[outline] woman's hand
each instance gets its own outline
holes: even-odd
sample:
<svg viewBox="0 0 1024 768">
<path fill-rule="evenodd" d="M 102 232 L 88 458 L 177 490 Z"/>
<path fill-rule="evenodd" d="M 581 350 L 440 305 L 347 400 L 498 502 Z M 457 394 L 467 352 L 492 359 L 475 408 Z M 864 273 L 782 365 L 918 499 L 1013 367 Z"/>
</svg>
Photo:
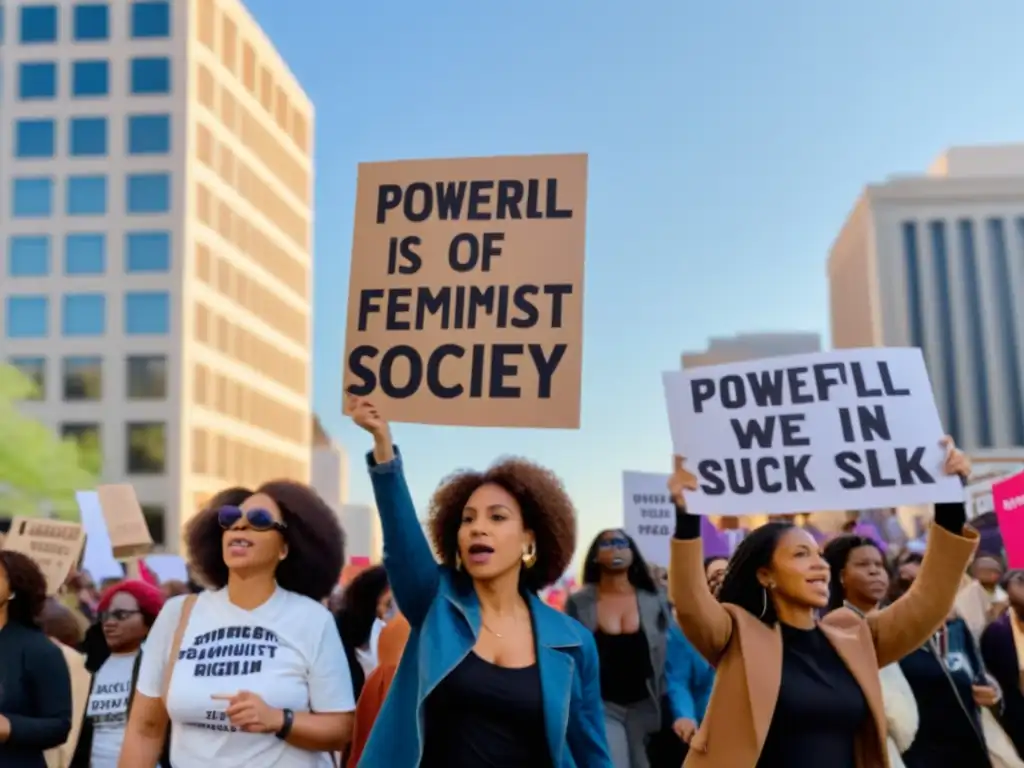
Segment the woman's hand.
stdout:
<svg viewBox="0 0 1024 768">
<path fill-rule="evenodd" d="M 691 719 L 683 717 L 678 719 L 673 723 L 672 728 L 679 739 L 684 743 L 689 744 L 698 729 L 697 723 Z"/>
<path fill-rule="evenodd" d="M 975 703 L 979 706 L 988 708 L 999 704 L 1000 697 L 998 692 L 994 686 L 986 686 L 972 685 L 972 692 Z"/>
<path fill-rule="evenodd" d="M 947 452 L 944 467 L 945 474 L 959 476 L 966 482 L 971 475 L 972 467 L 971 462 L 965 453 L 957 448 L 952 437 L 947 435 L 942 440 L 940 444 L 945 448 Z"/>
<path fill-rule="evenodd" d="M 349 414 L 356 424 L 376 438 L 387 433 L 389 426 L 372 402 L 365 398 L 349 394 L 347 396 Z"/>
<path fill-rule="evenodd" d="M 685 468 L 685 458 L 677 455 L 674 458 L 674 470 L 668 481 L 668 487 L 673 503 L 680 508 L 685 508 L 685 500 L 683 494 L 684 491 L 695 491 L 699 488 L 696 476 L 694 475 Z"/>
<path fill-rule="evenodd" d="M 233 695 L 227 694 L 213 695 L 212 699 L 227 701 L 228 705 L 226 713 L 232 725 L 244 731 L 252 733 L 274 734 L 282 729 L 284 722 L 284 714 L 282 710 L 274 709 L 269 706 L 256 694 L 246 691 L 242 691 Z"/>
</svg>

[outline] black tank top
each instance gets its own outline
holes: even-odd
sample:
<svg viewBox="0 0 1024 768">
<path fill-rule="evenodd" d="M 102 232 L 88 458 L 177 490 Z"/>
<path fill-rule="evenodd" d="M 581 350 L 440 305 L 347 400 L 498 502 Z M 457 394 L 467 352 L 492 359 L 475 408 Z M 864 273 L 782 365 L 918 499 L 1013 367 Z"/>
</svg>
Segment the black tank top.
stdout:
<svg viewBox="0 0 1024 768">
<path fill-rule="evenodd" d="M 642 701 L 650 696 L 647 682 L 653 675 L 648 642 L 642 629 L 630 634 L 606 634 L 599 629 L 594 632 L 600 663 L 600 677 L 602 700 L 625 706 Z"/>
</svg>

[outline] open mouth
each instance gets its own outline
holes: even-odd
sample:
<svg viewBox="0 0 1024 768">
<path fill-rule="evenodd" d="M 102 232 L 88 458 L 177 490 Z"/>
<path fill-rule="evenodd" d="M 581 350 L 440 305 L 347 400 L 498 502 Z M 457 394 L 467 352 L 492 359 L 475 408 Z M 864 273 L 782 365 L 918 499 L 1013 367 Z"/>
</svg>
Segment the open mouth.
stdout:
<svg viewBox="0 0 1024 768">
<path fill-rule="evenodd" d="M 807 580 L 807 583 L 811 585 L 816 589 L 821 590 L 828 591 L 830 585 L 828 577 L 824 576 L 820 577 L 814 577 Z"/>
<path fill-rule="evenodd" d="M 474 564 L 482 564 L 487 562 L 494 553 L 494 549 L 486 544 L 476 543 L 470 546 L 468 552 L 470 562 Z"/>
<path fill-rule="evenodd" d="M 228 550 L 231 555 L 244 555 L 252 546 L 252 542 L 242 537 L 236 536 L 228 540 Z"/>
</svg>

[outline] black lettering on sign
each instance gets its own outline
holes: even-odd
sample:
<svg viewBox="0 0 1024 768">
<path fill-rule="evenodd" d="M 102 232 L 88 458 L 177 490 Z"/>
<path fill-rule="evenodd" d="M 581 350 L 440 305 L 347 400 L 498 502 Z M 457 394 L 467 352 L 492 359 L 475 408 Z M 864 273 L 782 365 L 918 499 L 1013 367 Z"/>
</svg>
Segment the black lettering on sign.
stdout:
<svg viewBox="0 0 1024 768">
<path fill-rule="evenodd" d="M 637 531 L 640 536 L 670 536 L 670 529 L 668 525 L 650 524 L 642 524 L 637 525 Z"/>
<path fill-rule="evenodd" d="M 840 484 L 844 489 L 853 490 L 869 487 L 878 488 L 932 484 L 936 483 L 936 478 L 922 466 L 926 448 L 920 446 L 910 449 L 901 447 L 882 449 L 892 453 L 896 465 L 895 474 L 887 475 L 883 472 L 880 450 L 872 448 L 861 451 L 844 451 L 835 456 L 835 465 L 841 472 Z"/>
<path fill-rule="evenodd" d="M 209 631 L 194 638 L 190 647 L 183 649 L 179 654 L 179 660 L 193 662 L 193 677 L 222 677 L 245 676 L 259 673 L 262 669 L 264 661 L 275 659 L 280 638 L 272 631 L 261 626 L 235 625 Z"/>
<path fill-rule="evenodd" d="M 709 495 L 718 496 L 728 493 L 739 495 L 750 495 L 758 492 L 771 494 L 783 492 L 814 491 L 814 487 L 807 475 L 811 454 L 796 456 L 765 456 L 754 459 L 749 458 L 716 460 L 704 460 L 698 463 L 697 473 L 702 491 Z"/>
<path fill-rule="evenodd" d="M 647 519 L 666 519 L 673 518 L 675 514 L 674 510 L 670 510 L 665 508 L 655 508 L 641 507 L 640 510 L 641 517 Z"/>
</svg>

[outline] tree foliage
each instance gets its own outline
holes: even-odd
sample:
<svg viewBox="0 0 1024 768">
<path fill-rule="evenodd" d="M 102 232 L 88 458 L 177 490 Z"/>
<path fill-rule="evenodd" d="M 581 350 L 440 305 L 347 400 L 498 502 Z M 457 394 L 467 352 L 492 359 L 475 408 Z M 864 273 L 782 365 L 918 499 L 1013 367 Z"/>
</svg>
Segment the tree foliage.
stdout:
<svg viewBox="0 0 1024 768">
<path fill-rule="evenodd" d="M 13 367 L 0 365 L 0 515 L 12 517 L 20 515 L 37 516 L 52 514 L 62 519 L 78 520 L 79 514 L 75 499 L 75 491 L 94 488 L 97 482 L 96 471 L 99 466 L 100 446 L 84 441 L 80 444 L 73 440 L 62 440 L 48 427 L 23 413 L 19 406 L 19 402 L 32 395 L 34 384 Z"/>
</svg>

